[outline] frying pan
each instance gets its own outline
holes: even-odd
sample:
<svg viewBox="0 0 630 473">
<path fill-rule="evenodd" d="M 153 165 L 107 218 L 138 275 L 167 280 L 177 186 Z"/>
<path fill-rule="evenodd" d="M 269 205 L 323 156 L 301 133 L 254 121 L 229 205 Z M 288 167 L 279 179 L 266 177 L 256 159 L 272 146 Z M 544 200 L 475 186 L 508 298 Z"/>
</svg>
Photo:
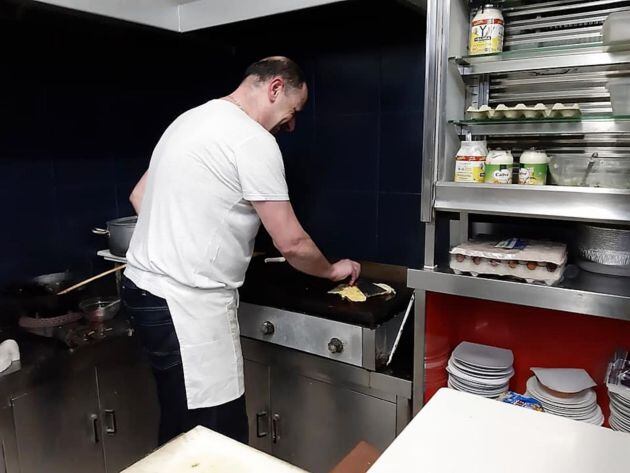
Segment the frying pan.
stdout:
<svg viewBox="0 0 630 473">
<path fill-rule="evenodd" d="M 77 309 L 78 301 L 81 297 L 81 291 L 79 290 L 60 296 L 56 294 L 67 287 L 71 286 L 78 278 L 68 272 L 61 272 L 38 276 L 24 283 L 12 284 L 5 289 L 5 296 L 13 300 L 21 315 L 26 315 L 38 317 L 48 317 L 62 315 Z"/>
</svg>

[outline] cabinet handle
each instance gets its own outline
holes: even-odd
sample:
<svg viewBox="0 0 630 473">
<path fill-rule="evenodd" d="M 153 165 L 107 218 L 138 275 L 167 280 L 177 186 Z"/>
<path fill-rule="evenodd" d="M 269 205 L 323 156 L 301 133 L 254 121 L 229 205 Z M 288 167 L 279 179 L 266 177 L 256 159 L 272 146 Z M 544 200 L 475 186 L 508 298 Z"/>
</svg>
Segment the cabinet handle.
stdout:
<svg viewBox="0 0 630 473">
<path fill-rule="evenodd" d="M 116 416 L 115 410 L 111 409 L 104 409 L 104 418 L 105 432 L 110 435 L 114 435 L 117 431 L 117 427 Z"/>
<path fill-rule="evenodd" d="M 3 440 L 1 444 L 2 448 L 2 468 L 0 471 L 0 473 L 7 473 L 8 470 L 6 460 L 5 444 Z"/>
<path fill-rule="evenodd" d="M 91 437 L 91 439 L 92 443 L 96 444 L 99 442 L 98 429 L 98 415 L 97 415 L 93 413 L 89 415 L 89 426 Z"/>
<path fill-rule="evenodd" d="M 256 414 L 256 434 L 258 438 L 262 438 L 267 436 L 268 434 L 267 428 L 268 424 L 268 415 L 267 411 L 261 411 Z"/>
<path fill-rule="evenodd" d="M 272 417 L 272 441 L 273 443 L 277 443 L 280 438 L 280 434 L 279 427 L 280 416 L 277 414 L 273 414 Z"/>
</svg>

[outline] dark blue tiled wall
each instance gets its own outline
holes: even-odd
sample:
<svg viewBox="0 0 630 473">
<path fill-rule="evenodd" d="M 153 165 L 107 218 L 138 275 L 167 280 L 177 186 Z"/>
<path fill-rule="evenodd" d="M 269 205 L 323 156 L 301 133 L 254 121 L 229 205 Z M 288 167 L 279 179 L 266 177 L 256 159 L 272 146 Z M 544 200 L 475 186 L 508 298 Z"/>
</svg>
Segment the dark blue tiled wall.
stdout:
<svg viewBox="0 0 630 473">
<path fill-rule="evenodd" d="M 310 100 L 306 109 L 298 116 L 296 132 L 278 137 L 284 155 L 292 200 L 305 227 L 327 254 L 418 267 L 422 262 L 424 232 L 420 220 L 420 208 L 425 39 L 425 18 L 395 1 L 361 0 L 239 25 L 238 34 L 231 40 L 237 44 L 237 58 L 243 66 L 262 56 L 284 54 L 296 60 L 306 72 L 310 88 Z M 230 34 L 229 27 L 222 34 Z"/>
<path fill-rule="evenodd" d="M 285 159 L 292 199 L 301 221 L 327 254 L 415 266 L 420 265 L 423 245 L 419 214 L 424 63 L 424 17 L 391 0 L 359 0 L 183 35 L 16 1 L 0 11 L 0 37 L 5 47 L 0 58 L 0 110 L 0 203 L 4 220 L 0 237 L 0 282 L 71 268 L 88 274 L 104 266 L 94 253 L 106 244 L 89 230 L 112 218 L 131 214 L 128 194 L 147 166 L 153 147 L 164 129 L 180 112 L 230 91 L 249 62 L 267 54 L 286 54 L 296 59 L 307 72 L 312 98 L 299 117 L 297 132 L 279 137 Z"/>
<path fill-rule="evenodd" d="M 3 221 L 0 237 L 0 283 L 68 269 L 88 274 L 105 266 L 94 253 L 106 246 L 106 240 L 90 233 L 92 226 L 103 226 L 108 219 L 133 213 L 127 198 L 131 189 L 146 168 L 153 148 L 163 130 L 180 112 L 227 91 L 227 84 L 233 85 L 231 51 L 212 47 L 200 39 L 105 19 L 37 6 L 31 2 L 22 8 L 17 1 L 13 7 L 4 6 L 0 18 L 0 38 L 5 46 L 0 57 L 0 111 L 0 205 Z M 224 69 L 224 74 L 217 74 L 215 69 Z"/>
</svg>

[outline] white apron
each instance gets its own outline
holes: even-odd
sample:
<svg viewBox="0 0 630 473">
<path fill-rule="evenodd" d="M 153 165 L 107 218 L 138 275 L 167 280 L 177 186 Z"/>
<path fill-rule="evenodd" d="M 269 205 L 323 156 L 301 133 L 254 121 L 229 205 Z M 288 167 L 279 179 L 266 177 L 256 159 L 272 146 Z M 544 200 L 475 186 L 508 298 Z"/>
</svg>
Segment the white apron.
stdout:
<svg viewBox="0 0 630 473">
<path fill-rule="evenodd" d="M 238 291 L 229 289 L 200 289 L 184 286 L 167 277 L 160 277 L 157 281 L 153 278 L 149 281 L 142 277 L 142 273 L 128 267 L 125 273 L 136 285 L 167 301 L 179 342 L 187 397 L 188 409 L 194 409 L 221 405 L 236 399 L 244 394 L 243 364 L 237 315 L 238 301 Z"/>
<path fill-rule="evenodd" d="M 127 254 L 128 265 L 125 274 L 139 287 L 167 300 L 180 343 L 188 405 L 190 409 L 215 406 L 237 399 L 244 393 L 243 366 L 236 313 L 237 305 L 237 288 L 241 286 L 251 257 L 260 220 L 251 202 L 289 200 L 281 152 L 273 136 L 234 104 L 223 100 L 213 100 L 180 115 L 164 132 L 152 155 L 142 207 Z"/>
</svg>

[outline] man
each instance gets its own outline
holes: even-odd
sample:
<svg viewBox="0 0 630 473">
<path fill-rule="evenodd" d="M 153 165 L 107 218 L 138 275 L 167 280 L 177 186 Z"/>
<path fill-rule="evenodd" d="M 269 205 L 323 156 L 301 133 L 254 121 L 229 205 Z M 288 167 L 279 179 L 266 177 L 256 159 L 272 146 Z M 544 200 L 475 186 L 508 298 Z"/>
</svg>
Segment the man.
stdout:
<svg viewBox="0 0 630 473">
<path fill-rule="evenodd" d="M 127 254 L 128 264 L 123 282 L 123 301 L 152 363 L 161 409 L 159 444 L 197 425 L 202 425 L 246 443 L 248 431 L 244 397 L 243 366 L 237 318 L 238 293 L 253 251 L 254 238 L 262 221 L 278 249 L 293 267 L 308 274 L 336 281 L 349 279 L 352 284 L 360 274 L 360 264 L 347 259 L 331 265 L 299 223 L 290 204 L 281 153 L 272 134 L 282 130 L 293 131 L 297 113 L 304 107 L 308 93 L 303 74 L 294 62 L 284 57 L 270 57 L 250 65 L 240 86 L 228 96 L 208 102 L 181 115 L 166 130 L 154 150 L 148 170 L 129 197 L 140 216 Z"/>
</svg>

